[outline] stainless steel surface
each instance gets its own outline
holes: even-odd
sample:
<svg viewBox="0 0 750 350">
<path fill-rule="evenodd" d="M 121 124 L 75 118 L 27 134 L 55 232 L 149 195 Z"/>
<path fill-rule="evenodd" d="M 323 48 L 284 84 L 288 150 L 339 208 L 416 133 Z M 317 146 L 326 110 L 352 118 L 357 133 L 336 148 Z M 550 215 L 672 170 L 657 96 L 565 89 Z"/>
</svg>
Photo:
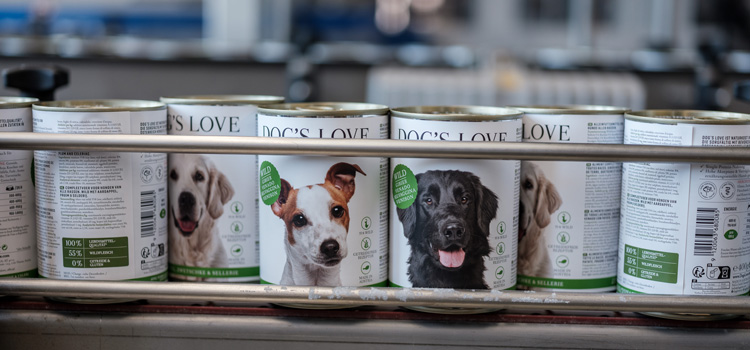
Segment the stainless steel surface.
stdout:
<svg viewBox="0 0 750 350">
<path fill-rule="evenodd" d="M 164 103 L 155 101 L 141 100 L 111 99 L 102 99 L 100 100 L 68 100 L 58 101 L 38 102 L 33 104 L 32 109 L 41 111 L 60 112 L 107 112 L 136 111 L 163 110 L 167 107 Z"/>
<path fill-rule="evenodd" d="M 267 105 L 262 106 L 258 109 L 259 114 L 299 117 L 314 117 L 312 118 L 322 117 L 326 118 L 331 117 L 345 117 L 375 115 L 386 115 L 389 111 L 388 106 L 378 104 L 347 102 L 312 102 L 310 103 L 290 103 Z"/>
<path fill-rule="evenodd" d="M 345 305 L 408 306 L 520 309 L 620 311 L 648 311 L 652 312 L 750 314 L 750 297 L 682 296 L 666 296 L 635 294 L 592 293 L 564 293 L 486 290 L 471 291 L 446 289 L 366 288 L 342 287 L 310 287 L 243 284 L 224 284 L 169 282 L 144 282 L 82 281 L 39 279 L 21 279 L 5 278 L 0 280 L 0 294 L 11 295 L 98 298 L 132 298 L 154 300 L 202 300 L 219 302 L 274 303 L 302 303 L 314 305 Z"/>
<path fill-rule="evenodd" d="M 743 164 L 750 164 L 750 153 L 746 148 L 650 146 L 637 145 L 581 144 L 510 143 L 383 140 L 278 138 L 211 136 L 198 137 L 171 135 L 143 135 L 43 134 L 9 132 L 0 134 L 0 149 L 67 150 L 85 150 L 135 152 L 222 153 L 226 154 L 317 155 L 342 156 L 493 159 L 588 161 L 614 161 L 685 162 Z"/>
<path fill-rule="evenodd" d="M 487 121 L 516 120 L 522 117 L 523 113 L 516 109 L 500 107 L 470 106 L 413 106 L 411 107 L 401 107 L 392 109 L 392 116 L 397 117 L 411 119 L 433 120 L 440 121 L 473 121 L 478 122 Z"/>
<path fill-rule="evenodd" d="M 100 312 L 55 312 L 20 310 L 3 310 L 0 314 L 0 345 L 4 350 L 17 349 L 209 349 L 216 350 L 245 348 L 258 349 L 325 349 L 329 350 L 374 349 L 632 349 L 747 349 L 750 343 L 747 329 L 662 327 L 645 325 L 627 326 L 570 322 L 553 324 L 524 322 L 457 322 L 414 320 L 330 318 L 319 312 L 318 317 L 256 317 L 224 315 L 150 314 L 131 314 Z"/>
</svg>

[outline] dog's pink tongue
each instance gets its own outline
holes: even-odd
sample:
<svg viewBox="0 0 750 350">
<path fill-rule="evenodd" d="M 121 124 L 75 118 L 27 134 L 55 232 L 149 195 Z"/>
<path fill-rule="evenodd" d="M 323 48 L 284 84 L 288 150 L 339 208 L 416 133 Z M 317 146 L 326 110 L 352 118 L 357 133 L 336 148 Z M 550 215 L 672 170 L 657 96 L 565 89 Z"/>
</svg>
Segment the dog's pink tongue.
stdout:
<svg viewBox="0 0 750 350">
<path fill-rule="evenodd" d="M 196 227 L 196 223 L 192 221 L 183 220 L 179 220 L 180 229 L 184 232 L 188 233 L 193 231 Z"/>
<path fill-rule="evenodd" d="M 465 256 L 465 251 L 462 249 L 454 251 L 446 251 L 440 250 L 438 251 L 439 255 L 440 261 L 443 266 L 453 268 L 461 266 L 464 260 Z"/>
</svg>

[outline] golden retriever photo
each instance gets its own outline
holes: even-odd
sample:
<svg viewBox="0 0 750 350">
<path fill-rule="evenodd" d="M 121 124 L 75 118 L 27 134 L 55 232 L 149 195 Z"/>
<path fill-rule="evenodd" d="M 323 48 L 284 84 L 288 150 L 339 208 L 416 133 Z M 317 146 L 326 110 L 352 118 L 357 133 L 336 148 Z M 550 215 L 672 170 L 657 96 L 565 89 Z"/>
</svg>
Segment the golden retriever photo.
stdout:
<svg viewBox="0 0 750 350">
<path fill-rule="evenodd" d="M 217 169 L 211 161 L 203 156 L 195 154 L 171 154 L 169 168 L 169 263 L 177 265 L 208 268 L 213 267 L 227 267 L 227 258 L 226 253 L 214 223 L 224 213 L 224 205 L 234 196 L 234 189 L 225 175 Z M 192 280 L 203 280 L 200 278 L 188 278 Z"/>
<path fill-rule="evenodd" d="M 541 169 L 534 163 L 524 161 L 521 166 L 519 224 L 518 274 L 526 276 L 547 277 L 551 275 L 552 264 L 547 251 L 547 245 L 542 230 L 550 224 L 552 214 L 559 209 L 562 203 L 562 199 L 555 186 L 545 176 Z"/>
</svg>

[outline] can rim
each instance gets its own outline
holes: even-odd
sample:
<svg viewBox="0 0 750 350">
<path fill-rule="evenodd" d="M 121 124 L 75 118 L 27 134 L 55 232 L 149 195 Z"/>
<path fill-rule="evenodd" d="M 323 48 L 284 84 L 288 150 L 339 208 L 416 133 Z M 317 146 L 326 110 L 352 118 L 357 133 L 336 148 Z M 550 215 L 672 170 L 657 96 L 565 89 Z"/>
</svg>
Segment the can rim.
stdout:
<svg viewBox="0 0 750 350">
<path fill-rule="evenodd" d="M 101 100 L 72 100 L 54 101 L 34 103 L 32 107 L 33 110 L 61 112 L 107 112 L 130 111 L 140 111 L 159 110 L 166 109 L 166 104 L 156 101 L 140 100 L 106 99 Z"/>
<path fill-rule="evenodd" d="M 200 105 L 248 105 L 246 104 L 259 105 L 276 104 L 284 101 L 284 96 L 264 95 L 250 95 L 228 94 L 226 95 L 192 95 L 166 96 L 160 97 L 160 101 L 167 104 Z"/>
<path fill-rule="evenodd" d="M 599 105 L 511 105 L 510 108 L 514 108 L 529 114 L 555 114 L 578 115 L 596 115 L 617 114 L 621 114 L 629 112 L 629 108 L 615 106 Z"/>
<path fill-rule="evenodd" d="M 300 117 L 344 117 L 362 115 L 383 115 L 387 114 L 389 110 L 388 106 L 377 104 L 353 102 L 314 102 L 312 103 L 289 103 L 275 104 L 259 107 L 258 112 L 265 114 Z"/>
<path fill-rule="evenodd" d="M 443 121 L 480 121 L 509 120 L 518 119 L 523 116 L 523 112 L 516 109 L 505 107 L 476 106 L 468 105 L 446 105 L 444 106 L 420 106 L 400 107 L 392 109 L 392 113 L 394 117 L 413 119 Z"/>
<path fill-rule="evenodd" d="M 735 125 L 750 124 L 750 114 L 717 111 L 695 110 L 673 110 L 664 109 L 660 110 L 648 110 L 629 112 L 624 115 L 626 120 L 663 124 L 696 124 L 719 125 Z"/>
<path fill-rule="evenodd" d="M 33 104 L 39 101 L 37 98 L 27 97 L 12 97 L 0 96 L 0 109 L 5 109 L 20 108 L 29 107 Z"/>
</svg>

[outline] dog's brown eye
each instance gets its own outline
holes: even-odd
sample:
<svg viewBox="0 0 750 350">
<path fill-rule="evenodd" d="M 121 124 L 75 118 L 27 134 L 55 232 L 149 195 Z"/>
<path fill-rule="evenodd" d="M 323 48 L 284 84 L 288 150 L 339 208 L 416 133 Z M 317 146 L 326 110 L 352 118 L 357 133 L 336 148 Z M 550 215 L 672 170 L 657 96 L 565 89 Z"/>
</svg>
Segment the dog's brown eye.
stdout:
<svg viewBox="0 0 750 350">
<path fill-rule="evenodd" d="M 292 223 L 297 227 L 302 227 L 306 225 L 307 224 L 307 220 L 304 215 L 300 214 L 293 216 Z"/>
<path fill-rule="evenodd" d="M 177 180 L 178 178 L 178 176 L 175 170 L 172 170 L 170 173 L 170 178 L 173 180 Z"/>
<path fill-rule="evenodd" d="M 196 172 L 193 177 L 194 181 L 199 182 L 204 181 L 205 179 L 204 175 L 200 172 Z"/>
<path fill-rule="evenodd" d="M 532 189 L 534 187 L 532 182 L 528 180 L 524 182 L 524 188 L 527 189 Z"/>
<path fill-rule="evenodd" d="M 468 197 L 464 196 L 462 197 L 461 198 L 461 204 L 466 204 L 468 201 Z"/>
<path fill-rule="evenodd" d="M 433 204 L 433 200 L 430 198 L 426 198 L 424 202 L 428 205 L 432 205 Z"/>
<path fill-rule="evenodd" d="M 331 215 L 336 218 L 339 218 L 343 216 L 345 211 L 343 207 L 341 206 L 336 206 L 331 209 Z"/>
</svg>

